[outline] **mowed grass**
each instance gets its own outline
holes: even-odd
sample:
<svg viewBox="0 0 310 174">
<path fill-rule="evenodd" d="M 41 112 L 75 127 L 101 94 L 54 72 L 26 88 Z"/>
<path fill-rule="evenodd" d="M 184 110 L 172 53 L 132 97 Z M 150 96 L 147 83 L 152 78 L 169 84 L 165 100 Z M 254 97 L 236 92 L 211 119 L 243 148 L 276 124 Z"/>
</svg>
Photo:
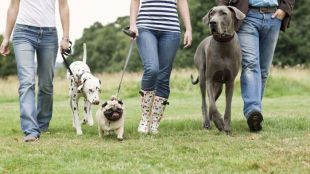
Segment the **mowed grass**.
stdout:
<svg viewBox="0 0 310 174">
<path fill-rule="evenodd" d="M 201 102 L 199 87 L 191 85 L 189 78 L 190 73 L 196 74 L 195 70 L 182 70 L 172 71 L 170 104 L 166 109 L 165 115 L 160 126 L 160 134 L 155 136 L 149 135 L 139 135 L 136 131 L 140 116 L 139 93 L 138 95 L 140 73 L 126 73 L 124 79 L 120 95 L 126 105 L 125 138 L 124 142 L 119 142 L 114 135 L 99 139 L 96 126 L 83 126 L 84 135 L 78 137 L 72 127 L 72 118 L 68 100 L 67 80 L 61 75 L 55 79 L 55 91 L 54 112 L 49 131 L 43 134 L 39 142 L 27 144 L 21 141 L 23 135 L 20 129 L 18 94 L 18 82 L 15 77 L 0 81 L 0 131 L 0 173 L 191 173 L 305 173 L 310 173 L 310 70 L 291 69 L 273 69 L 268 84 L 264 101 L 264 127 L 262 132 L 255 134 L 249 132 L 242 111 L 243 104 L 240 94 L 239 78 L 237 79 L 232 108 L 232 134 L 228 136 L 220 132 L 213 126 L 211 130 L 202 129 Z M 121 73 L 115 74 L 103 74 L 97 75 L 102 81 L 102 101 L 107 100 L 109 96 L 116 92 Z M 225 101 L 222 95 L 218 103 L 219 107 L 223 113 Z M 94 106 L 92 110 L 94 115 L 99 106 Z"/>
</svg>

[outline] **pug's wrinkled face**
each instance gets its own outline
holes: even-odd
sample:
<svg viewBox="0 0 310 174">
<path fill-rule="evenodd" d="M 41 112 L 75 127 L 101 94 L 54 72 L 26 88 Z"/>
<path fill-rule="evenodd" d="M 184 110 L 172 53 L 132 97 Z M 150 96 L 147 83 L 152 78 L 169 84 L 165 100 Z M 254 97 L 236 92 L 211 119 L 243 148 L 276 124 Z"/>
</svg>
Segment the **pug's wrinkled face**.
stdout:
<svg viewBox="0 0 310 174">
<path fill-rule="evenodd" d="M 121 100 L 114 96 L 112 96 L 111 99 L 106 102 L 102 104 L 103 109 L 103 113 L 106 118 L 111 121 L 116 121 L 120 119 L 122 117 L 123 113 L 123 102 Z"/>
</svg>

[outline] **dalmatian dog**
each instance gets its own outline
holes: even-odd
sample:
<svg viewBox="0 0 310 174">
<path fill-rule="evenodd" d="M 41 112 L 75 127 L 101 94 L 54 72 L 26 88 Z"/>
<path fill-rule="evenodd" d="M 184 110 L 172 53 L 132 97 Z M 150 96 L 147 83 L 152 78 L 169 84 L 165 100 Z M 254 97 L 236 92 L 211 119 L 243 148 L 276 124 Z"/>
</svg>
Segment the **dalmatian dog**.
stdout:
<svg viewBox="0 0 310 174">
<path fill-rule="evenodd" d="M 70 104 L 72 112 L 73 120 L 73 126 L 76 130 L 76 135 L 82 135 L 83 133 L 81 128 L 81 124 L 87 124 L 92 127 L 94 123 L 91 111 L 91 105 L 96 105 L 100 104 L 99 95 L 101 91 L 100 87 L 101 83 L 99 79 L 92 75 L 90 69 L 86 63 L 87 55 L 86 45 L 84 42 L 83 47 L 83 61 L 76 61 L 71 63 L 69 67 L 73 74 L 72 76 L 68 70 L 67 73 L 67 78 L 69 82 L 69 90 Z M 78 101 L 80 97 L 84 97 L 84 118 L 81 122 L 79 116 Z"/>
<path fill-rule="evenodd" d="M 121 99 L 120 99 L 114 95 L 112 95 L 109 100 L 103 103 L 101 107 L 97 110 L 96 115 L 96 117 L 98 125 L 98 129 L 99 137 L 103 138 L 104 134 L 116 133 L 117 135 L 117 139 L 121 141 L 123 140 L 124 132 L 125 109 L 125 107 Z"/>
</svg>

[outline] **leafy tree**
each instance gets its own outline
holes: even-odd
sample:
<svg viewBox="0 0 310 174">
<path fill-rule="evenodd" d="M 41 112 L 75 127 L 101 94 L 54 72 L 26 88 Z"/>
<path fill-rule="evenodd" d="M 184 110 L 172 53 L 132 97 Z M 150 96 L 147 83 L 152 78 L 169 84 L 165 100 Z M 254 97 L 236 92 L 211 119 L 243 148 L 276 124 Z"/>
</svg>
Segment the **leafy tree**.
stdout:
<svg viewBox="0 0 310 174">
<path fill-rule="evenodd" d="M 88 55 L 87 63 L 94 72 L 99 72 L 106 71 L 110 72 L 115 71 L 119 71 L 122 69 L 129 47 L 130 39 L 126 35 L 122 33 L 122 28 L 123 28 L 129 25 L 129 20 L 128 16 L 117 18 L 116 22 L 104 26 L 98 22 L 95 23 L 90 27 L 84 30 L 82 37 L 75 42 L 73 57 L 81 57 L 83 53 L 83 49 L 82 48 L 83 42 L 87 43 Z M 175 63 L 175 67 L 188 67 L 193 65 L 193 58 L 196 48 L 202 39 L 208 35 L 209 31 L 208 27 L 202 23 L 202 18 L 214 4 L 214 1 L 197 0 L 193 1 L 189 1 L 193 31 L 193 43 L 190 49 L 183 49 L 183 37 L 181 38 L 180 49 L 177 53 Z M 130 71 L 135 71 L 142 70 L 141 61 L 138 52 L 137 47 L 135 46 L 132 53 L 131 59 L 127 68 Z M 184 30 L 182 27 L 182 37 Z"/>
<path fill-rule="evenodd" d="M 82 43 L 84 42 L 88 43 L 89 55 L 88 63 L 96 72 L 107 71 L 118 71 L 122 69 L 123 63 L 127 53 L 129 45 L 129 38 L 122 33 L 121 29 L 129 24 L 128 16 L 117 18 L 116 22 L 103 26 L 98 22 L 89 28 L 85 29 L 82 38 L 76 41 L 75 50 L 75 56 L 82 55 Z M 310 15 L 308 6 L 310 5 L 310 1 L 301 0 L 296 2 L 290 27 L 286 32 L 281 32 L 279 38 L 274 58 L 274 64 L 283 66 L 285 65 L 308 64 L 310 63 L 309 54 L 310 56 L 310 41 L 310 33 L 306 31 L 310 26 Z M 191 48 L 187 49 L 183 49 L 183 40 L 184 28 L 181 28 L 182 36 L 179 50 L 174 64 L 176 68 L 193 67 L 193 58 L 198 45 L 206 36 L 211 35 L 208 26 L 202 22 L 202 19 L 215 4 L 215 1 L 196 0 L 194 1 L 189 1 L 190 10 L 193 33 L 193 42 Z M 136 47 L 134 48 L 132 57 L 127 70 L 134 71 L 141 70 L 142 67 L 138 52 Z M 185 26 L 182 23 L 181 26 Z"/>
<path fill-rule="evenodd" d="M 84 29 L 82 37 L 75 42 L 73 55 L 68 58 L 69 63 L 75 60 L 81 60 L 83 52 L 83 43 L 87 43 L 88 55 L 87 63 L 94 72 L 107 72 L 120 71 L 123 67 L 130 43 L 130 38 L 122 32 L 122 27 L 123 28 L 129 25 L 129 19 L 127 15 L 123 17 L 119 17 L 115 22 L 105 25 L 98 22 L 89 27 Z M 309 54 L 310 56 L 310 32 L 308 32 L 308 28 L 310 28 L 310 8 L 309 10 L 310 1 L 304 0 L 296 1 L 292 19 L 289 28 L 286 32 L 281 32 L 279 38 L 274 58 L 274 64 L 283 66 L 287 65 L 306 64 L 310 64 Z M 188 1 L 189 3 L 193 33 L 193 42 L 191 47 L 187 49 L 183 49 L 183 40 L 184 28 L 180 28 L 182 32 L 181 38 L 180 47 L 176 57 L 174 67 L 177 68 L 193 67 L 193 59 L 197 46 L 204 38 L 210 34 L 208 26 L 202 23 L 202 19 L 215 4 L 214 0 L 209 1 L 203 0 L 196 0 L 194 1 Z M 16 74 L 16 64 L 13 51 L 8 57 L 4 58 L 0 55 L 0 77 Z M 136 45 L 135 44 L 127 70 L 130 71 L 138 71 L 142 70 L 141 62 Z M 2 41 L 2 36 L 0 36 L 0 40 Z M 184 26 L 181 22 L 182 27 Z"/>
<path fill-rule="evenodd" d="M 120 71 L 123 67 L 129 48 L 130 44 L 130 38 L 122 32 L 122 28 L 123 28 L 129 25 L 128 17 L 119 17 L 116 22 L 103 26 L 97 22 L 90 27 L 84 30 L 82 38 L 76 40 L 74 48 L 74 52 L 73 57 L 81 57 L 83 53 L 83 43 L 86 43 L 87 45 L 88 54 L 87 63 L 94 72 L 100 72 L 105 71 L 109 72 L 116 71 Z M 132 52 L 131 59 L 126 70 L 133 71 L 141 70 L 141 66 L 142 68 L 136 45 Z"/>
<path fill-rule="evenodd" d="M 183 49 L 183 37 L 181 38 L 181 42 L 180 49 L 177 53 L 176 59 L 175 62 L 175 67 L 182 68 L 189 67 L 193 67 L 194 63 L 194 55 L 197 47 L 202 40 L 210 34 L 209 29 L 207 25 L 203 23 L 202 19 L 215 4 L 215 1 L 196 0 L 194 1 L 187 1 L 189 2 L 189 6 L 191 18 L 192 29 L 193 39 L 192 46 L 188 49 Z M 185 28 L 184 30 L 182 27 L 182 37 L 184 34 Z M 181 19 L 180 18 L 181 26 L 184 26 Z"/>
<path fill-rule="evenodd" d="M 309 54 L 310 56 L 310 33 L 307 31 L 310 27 L 310 11 L 308 7 L 310 6 L 310 1 L 306 0 L 298 0 L 295 5 L 291 22 L 289 27 L 285 32 L 281 32 L 277 46 L 274 59 L 274 64 L 283 66 L 287 65 L 306 64 L 310 64 Z"/>
</svg>

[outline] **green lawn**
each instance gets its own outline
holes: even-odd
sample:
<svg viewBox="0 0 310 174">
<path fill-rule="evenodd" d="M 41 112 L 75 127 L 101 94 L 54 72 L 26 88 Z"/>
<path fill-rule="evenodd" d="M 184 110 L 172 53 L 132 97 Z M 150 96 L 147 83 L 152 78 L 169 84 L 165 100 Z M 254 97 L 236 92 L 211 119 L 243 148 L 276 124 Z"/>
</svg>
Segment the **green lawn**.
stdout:
<svg viewBox="0 0 310 174">
<path fill-rule="evenodd" d="M 136 173 L 255 173 L 310 173 L 310 75 L 309 70 L 298 72 L 294 71 L 297 76 L 292 75 L 290 70 L 276 70 L 268 82 L 267 95 L 264 99 L 264 124 L 262 133 L 254 134 L 249 132 L 244 118 L 242 114 L 242 101 L 240 95 L 239 80 L 236 81 L 236 90 L 232 106 L 232 135 L 228 136 L 220 132 L 213 126 L 211 130 L 202 130 L 199 87 L 191 85 L 188 78 L 191 71 L 180 71 L 174 72 L 172 77 L 170 103 L 160 126 L 160 134 L 156 136 L 148 135 L 139 135 L 136 131 L 139 119 L 139 98 L 137 92 L 139 88 L 139 74 L 126 74 L 121 95 L 126 106 L 125 137 L 123 142 L 117 141 L 116 136 L 107 136 L 102 139 L 98 138 L 97 127 L 83 126 L 84 135 L 80 136 L 75 135 L 75 131 L 72 127 L 71 113 L 68 101 L 66 79 L 55 78 L 55 92 L 54 113 L 49 132 L 42 135 L 39 142 L 27 144 L 22 142 L 22 135 L 19 125 L 19 106 L 17 98 L 17 82 L 15 77 L 1 81 L 0 108 L 0 173 Z M 102 100 L 115 93 L 120 74 L 104 74 L 100 76 L 103 82 L 103 89 Z M 223 113 L 224 104 L 222 96 L 219 102 L 220 109 Z M 3 92 L 8 86 L 11 91 Z M 94 106 L 93 114 L 98 107 Z"/>
</svg>

